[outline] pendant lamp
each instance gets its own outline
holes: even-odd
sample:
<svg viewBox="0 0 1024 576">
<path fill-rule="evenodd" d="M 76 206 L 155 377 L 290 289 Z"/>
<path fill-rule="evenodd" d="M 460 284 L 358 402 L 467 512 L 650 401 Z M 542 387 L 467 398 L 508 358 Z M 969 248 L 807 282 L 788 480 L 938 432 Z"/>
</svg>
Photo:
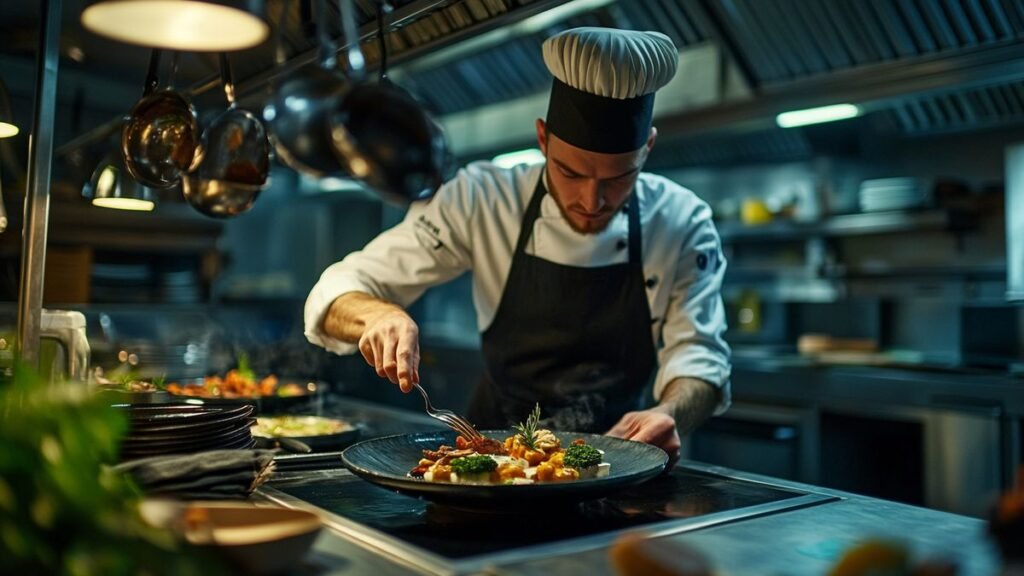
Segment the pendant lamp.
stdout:
<svg viewBox="0 0 1024 576">
<path fill-rule="evenodd" d="M 138 211 L 153 211 L 156 205 L 157 196 L 155 191 L 135 181 L 128 173 L 124 166 L 120 152 L 110 154 L 100 162 L 89 181 L 84 184 L 82 193 L 94 206 L 114 209 Z"/>
<path fill-rule="evenodd" d="M 225 52 L 246 49 L 262 43 L 269 35 L 269 26 L 264 17 L 264 0 L 95 0 L 84 9 L 81 16 L 83 26 L 94 33 L 122 42 L 149 47 L 198 52 L 214 51 Z"/>
</svg>

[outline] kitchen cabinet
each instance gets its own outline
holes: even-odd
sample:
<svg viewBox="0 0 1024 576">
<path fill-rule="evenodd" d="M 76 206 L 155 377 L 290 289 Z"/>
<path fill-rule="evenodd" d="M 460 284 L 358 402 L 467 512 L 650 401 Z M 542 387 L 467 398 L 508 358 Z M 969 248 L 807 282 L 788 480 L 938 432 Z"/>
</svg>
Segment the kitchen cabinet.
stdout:
<svg viewBox="0 0 1024 576">
<path fill-rule="evenodd" d="M 790 480 L 803 481 L 816 481 L 818 474 L 814 453 L 818 435 L 816 417 L 814 411 L 777 406 L 735 403 L 725 415 L 712 419 L 694 432 L 689 439 L 689 458 L 696 460 Z"/>
</svg>

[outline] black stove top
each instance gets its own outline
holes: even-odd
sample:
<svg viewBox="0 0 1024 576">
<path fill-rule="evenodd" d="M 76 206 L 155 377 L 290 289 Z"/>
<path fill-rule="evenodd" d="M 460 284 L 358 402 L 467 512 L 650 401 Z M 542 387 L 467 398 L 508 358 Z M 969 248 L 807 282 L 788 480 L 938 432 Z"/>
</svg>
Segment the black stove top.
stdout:
<svg viewBox="0 0 1024 576">
<path fill-rule="evenodd" d="M 449 561 L 486 556 L 663 523 L 667 525 L 717 514 L 718 523 L 733 521 L 720 513 L 747 510 L 761 514 L 819 503 L 828 499 L 808 499 L 808 493 L 677 466 L 672 472 L 645 484 L 622 492 L 614 497 L 552 509 L 525 510 L 516 514 L 492 514 L 449 508 L 395 493 L 368 483 L 342 471 L 282 479 L 271 484 L 273 488 L 336 515 L 370 528 Z"/>
</svg>

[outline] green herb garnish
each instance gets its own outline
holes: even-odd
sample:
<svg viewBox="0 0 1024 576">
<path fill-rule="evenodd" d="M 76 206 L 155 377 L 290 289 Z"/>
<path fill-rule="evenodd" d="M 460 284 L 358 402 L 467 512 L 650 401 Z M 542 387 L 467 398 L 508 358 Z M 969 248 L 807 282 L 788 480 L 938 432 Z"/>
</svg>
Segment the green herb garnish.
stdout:
<svg viewBox="0 0 1024 576">
<path fill-rule="evenodd" d="M 451 467 L 453 471 L 459 474 L 481 474 L 488 473 L 497 469 L 497 462 L 488 456 L 482 455 L 472 455 L 458 458 L 451 461 Z"/>
<path fill-rule="evenodd" d="M 521 423 L 515 426 L 516 429 L 523 445 L 531 449 L 535 449 L 535 435 L 538 428 L 541 411 L 540 407 L 538 403 L 528 417 L 525 423 Z"/>
<path fill-rule="evenodd" d="M 154 387 L 159 390 L 165 390 L 166 388 L 165 381 L 166 383 L 166 374 L 159 376 L 150 379 Z"/>
<path fill-rule="evenodd" d="M 251 367 L 248 355 L 244 352 L 238 355 L 238 365 L 237 369 L 241 377 L 250 380 L 255 380 L 255 375 Z"/>
<path fill-rule="evenodd" d="M 579 470 L 596 466 L 602 462 L 603 457 L 600 451 L 592 446 L 585 444 L 572 444 L 566 450 L 563 459 L 564 465 Z"/>
</svg>

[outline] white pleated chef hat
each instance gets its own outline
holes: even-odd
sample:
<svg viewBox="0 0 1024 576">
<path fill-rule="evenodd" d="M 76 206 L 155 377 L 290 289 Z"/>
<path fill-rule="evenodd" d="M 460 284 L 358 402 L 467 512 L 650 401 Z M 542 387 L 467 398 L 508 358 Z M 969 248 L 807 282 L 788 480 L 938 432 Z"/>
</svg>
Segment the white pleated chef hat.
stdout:
<svg viewBox="0 0 1024 576">
<path fill-rule="evenodd" d="M 644 32 L 592 27 L 582 27 L 564 31 L 546 40 L 542 47 L 545 64 L 554 77 L 547 117 L 547 128 L 562 140 L 585 150 L 606 153 L 620 153 L 636 150 L 643 146 L 650 132 L 655 92 L 670 81 L 676 72 L 678 53 L 671 39 L 659 32 Z"/>
</svg>

